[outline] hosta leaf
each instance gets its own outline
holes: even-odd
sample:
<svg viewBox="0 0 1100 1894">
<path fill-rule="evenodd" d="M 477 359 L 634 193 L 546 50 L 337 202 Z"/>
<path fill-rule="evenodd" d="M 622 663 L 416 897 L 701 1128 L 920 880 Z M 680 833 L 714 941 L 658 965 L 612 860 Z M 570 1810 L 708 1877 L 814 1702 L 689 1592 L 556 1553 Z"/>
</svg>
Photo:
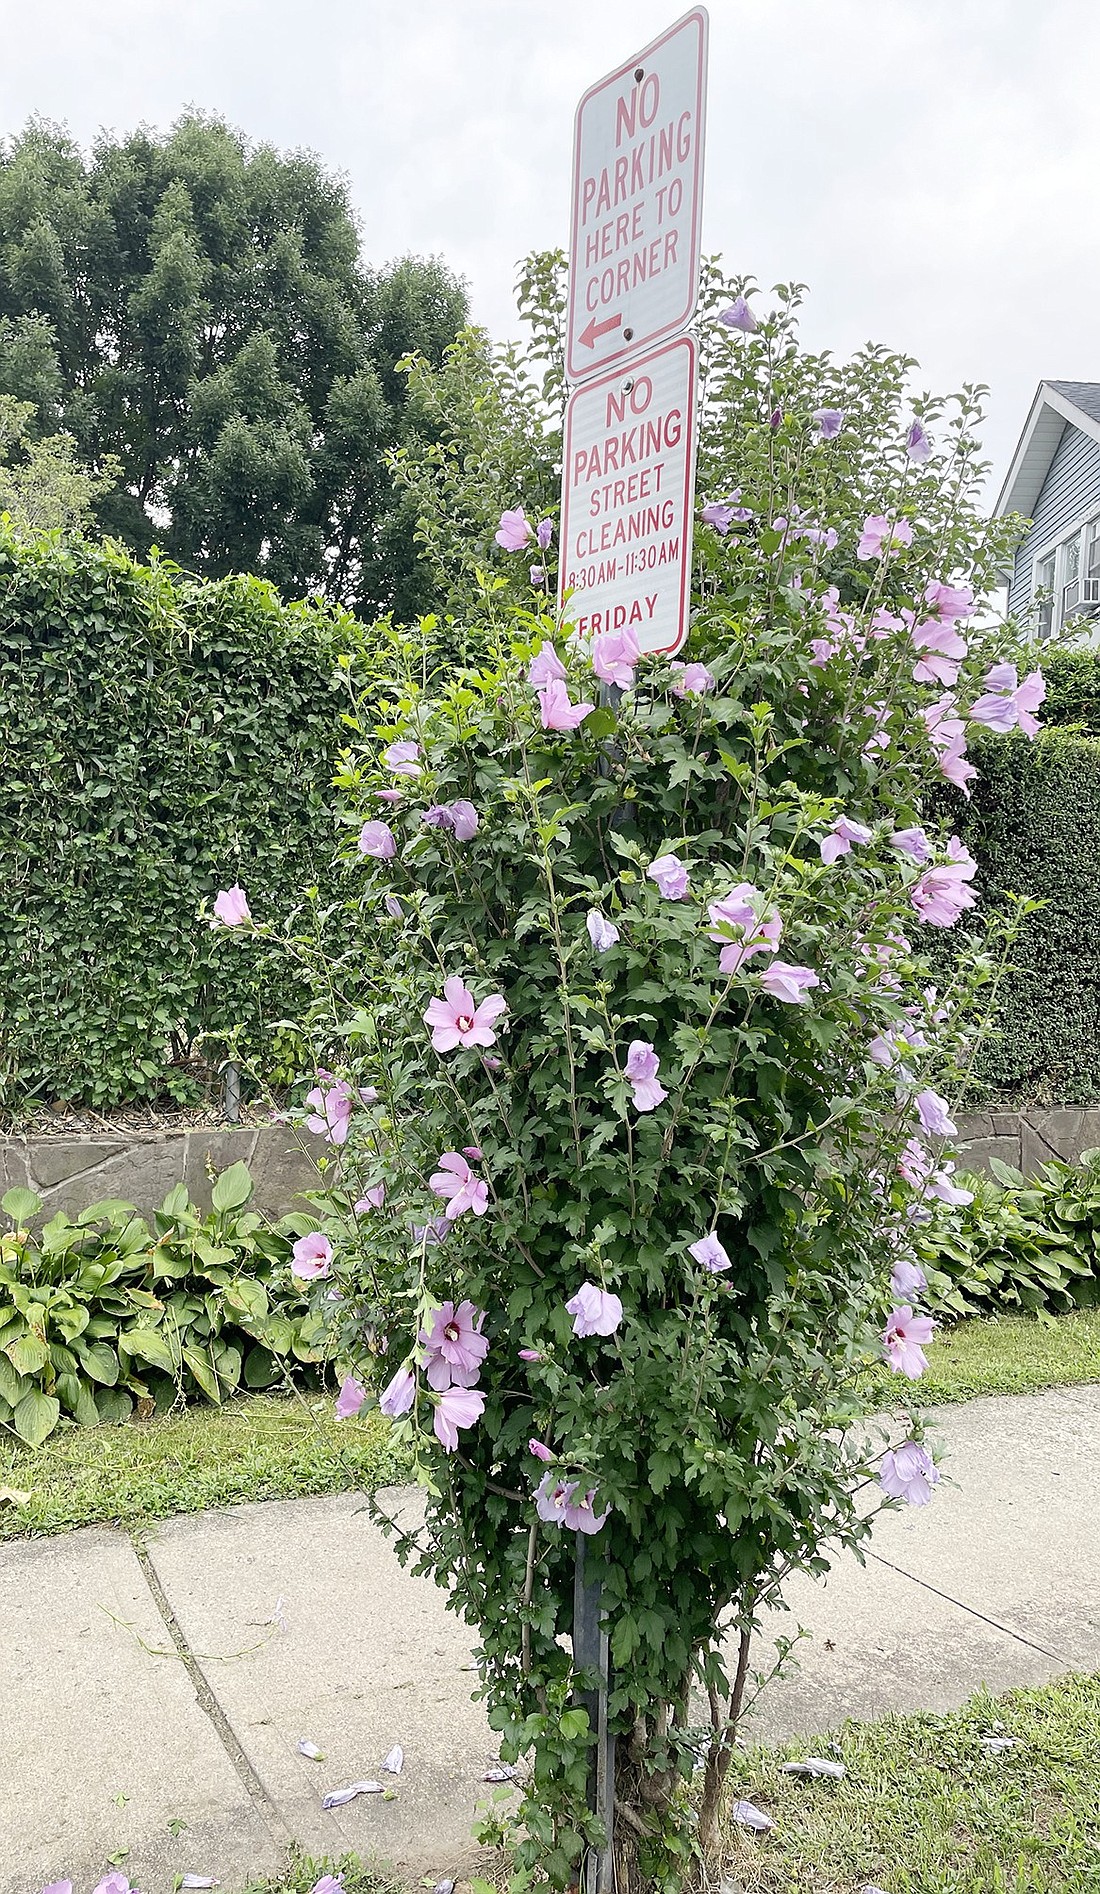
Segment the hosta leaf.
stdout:
<svg viewBox="0 0 1100 1894">
<path fill-rule="evenodd" d="M 244 1360 L 244 1382 L 249 1389 L 265 1389 L 279 1380 L 281 1371 L 275 1358 L 268 1349 L 257 1345 L 250 1349 Z"/>
<path fill-rule="evenodd" d="M 212 1208 L 220 1213 L 242 1207 L 250 1198 L 253 1191 L 253 1182 L 246 1164 L 239 1162 L 231 1166 L 219 1176 L 214 1185 L 211 1195 Z"/>
<path fill-rule="evenodd" d="M 122 1332 L 119 1343 L 120 1350 L 146 1362 L 151 1366 L 171 1376 L 178 1372 L 178 1357 L 164 1336 L 159 1331 L 147 1328 L 135 1327 Z"/>
<path fill-rule="evenodd" d="M 202 1392 L 213 1402 L 220 1405 L 222 1396 L 217 1376 L 209 1360 L 196 1349 L 185 1347 L 183 1351 L 184 1363 Z"/>
<path fill-rule="evenodd" d="M 0 1200 L 0 1206 L 16 1225 L 25 1225 L 35 1216 L 42 1207 L 41 1200 L 33 1191 L 23 1187 L 14 1187 L 6 1192 Z"/>
<path fill-rule="evenodd" d="M 119 1362 L 115 1351 L 103 1341 L 89 1342 L 82 1340 L 74 1343 L 74 1352 L 88 1375 L 96 1382 L 108 1388 L 114 1388 L 119 1376 Z M 94 1321 L 88 1327 L 95 1326 Z"/>
<path fill-rule="evenodd" d="M 60 1404 L 56 1398 L 33 1389 L 24 1395 L 14 1409 L 12 1423 L 18 1436 L 30 1447 L 37 1449 L 56 1427 L 60 1416 Z"/>
<path fill-rule="evenodd" d="M 40 1336 L 28 1332 L 9 1343 L 4 1351 L 13 1367 L 21 1375 L 34 1375 L 39 1373 L 49 1362 L 49 1349 Z"/>
<path fill-rule="evenodd" d="M 93 1427 L 99 1424 L 100 1418 L 95 1395 L 89 1385 L 81 1380 L 77 1374 L 59 1375 L 55 1391 L 62 1403 L 74 1417 L 80 1425 Z"/>
<path fill-rule="evenodd" d="M 97 1390 L 95 1397 L 96 1405 L 101 1421 L 111 1423 L 123 1423 L 129 1420 L 133 1410 L 133 1399 L 124 1389 L 109 1387 Z"/>
<path fill-rule="evenodd" d="M 0 1353 L 0 1397 L 14 1408 L 27 1390 L 27 1383 L 17 1371 L 5 1353 Z"/>
</svg>

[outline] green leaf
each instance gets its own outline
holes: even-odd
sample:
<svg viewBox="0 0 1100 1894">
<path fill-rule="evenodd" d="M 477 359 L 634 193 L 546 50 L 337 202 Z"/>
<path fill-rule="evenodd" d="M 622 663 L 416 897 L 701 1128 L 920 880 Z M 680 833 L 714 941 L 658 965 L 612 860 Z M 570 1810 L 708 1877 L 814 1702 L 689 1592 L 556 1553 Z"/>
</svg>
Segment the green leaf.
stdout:
<svg viewBox="0 0 1100 1894">
<path fill-rule="evenodd" d="M 237 1162 L 224 1171 L 215 1182 L 211 1195 L 212 1208 L 218 1212 L 226 1212 L 240 1207 L 249 1201 L 253 1192 L 253 1182 L 247 1166 L 244 1162 Z"/>
<path fill-rule="evenodd" d="M 95 1401 L 98 1413 L 103 1423 L 124 1423 L 129 1420 L 133 1411 L 133 1399 L 124 1389 L 109 1387 L 96 1390 Z"/>
<path fill-rule="evenodd" d="M 269 1299 L 263 1284 L 251 1278 L 240 1278 L 224 1291 L 225 1306 L 253 1321 L 261 1319 L 268 1314 Z"/>
<path fill-rule="evenodd" d="M 49 1351 L 47 1345 L 37 1334 L 27 1333 L 7 1345 L 5 1352 L 14 1369 L 21 1375 L 34 1375 L 39 1373 L 49 1362 Z"/>
<path fill-rule="evenodd" d="M 0 1200 L 0 1206 L 16 1225 L 24 1225 L 30 1222 L 42 1207 L 41 1199 L 31 1190 L 18 1186 L 8 1190 Z"/>
<path fill-rule="evenodd" d="M 0 1397 L 14 1408 L 27 1390 L 26 1381 L 17 1371 L 5 1353 L 0 1353 Z"/>
<path fill-rule="evenodd" d="M 115 1352 L 105 1341 L 87 1342 L 76 1340 L 74 1344 L 74 1351 L 86 1372 L 93 1380 L 107 1388 L 113 1388 L 119 1379 L 119 1361 Z"/>
<path fill-rule="evenodd" d="M 134 1356 L 170 1376 L 175 1376 L 179 1370 L 179 1362 L 168 1342 L 159 1331 L 141 1326 L 124 1330 L 119 1337 L 120 1352 Z"/>
<path fill-rule="evenodd" d="M 190 1207 L 189 1197 L 186 1184 L 181 1182 L 168 1192 L 160 1208 L 161 1213 L 165 1218 L 174 1222 L 187 1213 Z"/>
<path fill-rule="evenodd" d="M 217 1376 L 209 1360 L 197 1350 L 185 1346 L 183 1350 L 184 1363 L 202 1392 L 213 1402 L 221 1405 L 222 1395 Z"/>
<path fill-rule="evenodd" d="M 39 1447 L 55 1428 L 60 1417 L 60 1404 L 56 1398 L 44 1394 L 38 1390 L 34 1389 L 25 1394 L 14 1409 L 12 1423 L 18 1436 L 31 1448 Z"/>
<path fill-rule="evenodd" d="M 136 1206 L 124 1200 L 116 1199 L 105 1199 L 96 1202 L 86 1208 L 79 1216 L 77 1220 L 80 1226 L 86 1227 L 99 1222 L 125 1226 L 129 1221 L 138 1217 Z"/>
<path fill-rule="evenodd" d="M 58 1377 L 55 1391 L 59 1399 L 81 1426 L 93 1427 L 99 1424 L 100 1419 L 94 1391 L 75 1374 L 63 1374 Z"/>
<path fill-rule="evenodd" d="M 271 1352 L 262 1346 L 256 1345 L 250 1349 L 244 1360 L 244 1381 L 247 1388 L 256 1390 L 265 1389 L 271 1386 L 281 1378 L 279 1366 Z"/>
</svg>

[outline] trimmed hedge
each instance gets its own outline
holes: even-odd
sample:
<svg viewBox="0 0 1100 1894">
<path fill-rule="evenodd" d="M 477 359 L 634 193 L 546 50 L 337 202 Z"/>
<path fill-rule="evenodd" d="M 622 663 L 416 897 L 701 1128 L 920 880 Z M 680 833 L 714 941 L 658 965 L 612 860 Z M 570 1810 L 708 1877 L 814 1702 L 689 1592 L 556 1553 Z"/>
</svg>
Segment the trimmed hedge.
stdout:
<svg viewBox="0 0 1100 1894">
<path fill-rule="evenodd" d="M 239 1025 L 246 1052 L 271 1056 L 263 1024 L 294 1013 L 297 997 L 286 959 L 257 947 L 238 953 L 198 920 L 200 904 L 239 878 L 257 919 L 280 919 L 314 883 L 334 891 L 331 779 L 348 695 L 336 661 L 363 637 L 354 620 L 316 603 L 286 605 L 266 582 L 247 577 L 200 583 L 165 561 L 139 566 L 120 547 L 49 538 L 27 545 L 0 528 L 0 717 L 5 749 L 0 781 L 0 878 L 5 913 L 0 935 L 0 1108 L 61 1099 L 99 1107 L 160 1096 L 186 1102 L 201 1094 L 219 1055 L 218 1036 Z"/>
<path fill-rule="evenodd" d="M 958 814 L 958 831 L 979 861 L 978 886 L 984 899 L 996 905 L 1007 893 L 1036 897 L 1048 905 L 1026 919 L 999 995 L 995 1034 L 985 1041 L 976 1062 L 974 1095 L 1002 1094 L 1037 1102 L 1086 1103 L 1100 1097 L 1100 737 L 1082 737 L 1054 727 L 1031 742 L 1021 736 L 981 739 L 970 745 L 980 773 L 969 804 Z"/>
<path fill-rule="evenodd" d="M 1018 734 L 1005 738 L 971 731 L 970 751 L 980 773 L 968 802 L 951 789 L 940 792 L 954 826 L 979 861 L 978 889 L 984 901 L 1003 906 L 1009 893 L 1045 901 L 1045 908 L 1027 919 L 999 993 L 995 1031 L 980 1048 L 967 1101 L 1001 1098 L 1022 1103 L 1087 1104 L 1100 1099 L 1100 653 L 1055 652 L 1041 659 L 1048 694 L 1042 710 L 1043 733 L 1033 742 Z M 945 974 L 950 965 L 952 943 L 942 942 Z"/>
</svg>

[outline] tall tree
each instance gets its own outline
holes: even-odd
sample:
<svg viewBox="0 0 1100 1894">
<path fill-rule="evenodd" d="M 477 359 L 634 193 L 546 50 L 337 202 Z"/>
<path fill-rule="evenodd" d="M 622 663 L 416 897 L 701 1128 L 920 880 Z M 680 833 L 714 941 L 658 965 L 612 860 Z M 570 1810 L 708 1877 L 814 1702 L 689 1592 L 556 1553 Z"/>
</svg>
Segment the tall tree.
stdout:
<svg viewBox="0 0 1100 1894">
<path fill-rule="evenodd" d="M 261 573 L 293 595 L 320 590 L 363 615 L 390 606 L 402 617 L 423 607 L 428 579 L 416 547 L 408 499 L 395 491 L 385 457 L 424 422 L 412 416 L 397 362 L 412 351 L 437 363 L 468 317 L 464 287 L 441 262 L 409 257 L 379 272 L 364 266 L 346 184 L 308 153 L 281 154 L 212 117 L 192 114 L 161 136 L 142 129 L 120 140 L 103 134 L 87 159 L 65 131 L 35 119 L 0 151 L 0 393 L 32 404 L 42 433 L 64 429 L 93 470 L 117 455 L 122 479 L 96 506 L 97 523 L 144 555 L 154 542 L 189 569 L 212 578 L 238 569 Z"/>
</svg>

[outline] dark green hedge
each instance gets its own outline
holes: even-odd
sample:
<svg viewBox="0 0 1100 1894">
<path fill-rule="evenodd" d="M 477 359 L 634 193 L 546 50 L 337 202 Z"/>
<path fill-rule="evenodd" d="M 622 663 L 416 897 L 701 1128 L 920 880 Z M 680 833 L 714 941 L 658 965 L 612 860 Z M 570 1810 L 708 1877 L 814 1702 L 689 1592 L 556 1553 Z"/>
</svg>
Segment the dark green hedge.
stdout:
<svg viewBox="0 0 1100 1894">
<path fill-rule="evenodd" d="M 982 738 L 970 746 L 980 772 L 969 804 L 957 814 L 958 829 L 980 863 L 978 885 L 983 899 L 995 902 L 1007 892 L 1040 898 L 1048 905 L 1028 919 L 1013 952 L 1013 969 L 1002 988 L 995 1037 L 984 1046 L 975 1071 L 979 1092 L 1053 1103 L 1085 1103 L 1100 1097 L 1100 736 L 1081 736 L 1055 726 L 1031 742 L 1022 736 Z"/>
<path fill-rule="evenodd" d="M 1041 713 L 1045 726 L 1076 727 L 1081 733 L 1100 735 L 1100 655 L 1091 651 L 1056 653 L 1043 660 L 1042 667 L 1048 692 Z"/>
<path fill-rule="evenodd" d="M 185 1102 L 203 1088 L 203 1062 L 217 1060 L 216 1042 L 193 1052 L 196 1038 L 240 1023 L 253 1050 L 265 1045 L 262 1023 L 292 1013 L 295 997 L 286 968 L 272 952 L 238 950 L 197 919 L 200 902 L 240 878 L 257 920 L 282 917 L 312 882 L 330 883 L 333 839 L 330 784 L 345 698 L 336 657 L 356 643 L 355 622 L 315 604 L 285 605 L 266 583 L 248 577 L 201 583 L 163 563 L 141 568 L 116 546 L 46 540 L 26 546 L 0 530 L 0 720 L 4 749 L 0 783 L 0 1108 L 66 1099 L 99 1106 L 166 1095 Z"/>
</svg>

